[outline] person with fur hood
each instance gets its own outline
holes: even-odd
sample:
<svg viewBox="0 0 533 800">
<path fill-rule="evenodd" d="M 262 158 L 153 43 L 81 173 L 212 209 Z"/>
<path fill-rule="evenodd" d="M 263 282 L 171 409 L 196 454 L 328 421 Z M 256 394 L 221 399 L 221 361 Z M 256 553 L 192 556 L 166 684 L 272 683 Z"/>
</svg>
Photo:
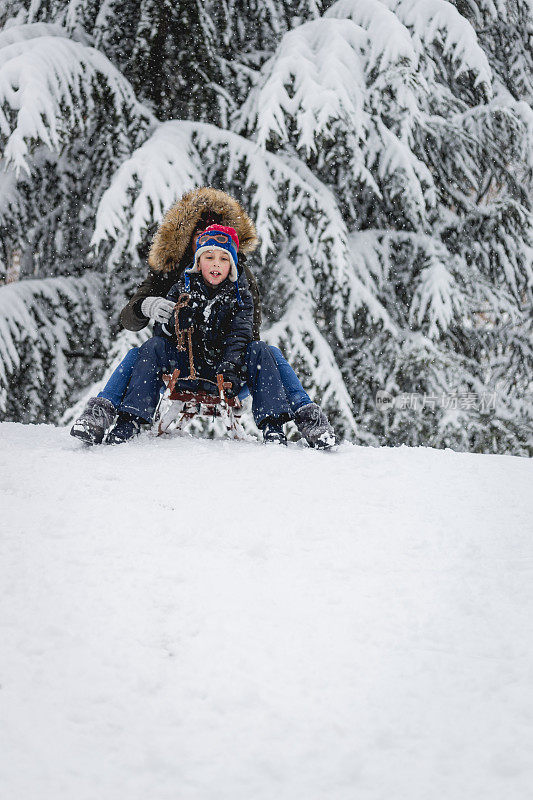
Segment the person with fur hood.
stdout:
<svg viewBox="0 0 533 800">
<path fill-rule="evenodd" d="M 166 296 L 175 306 L 169 323 L 156 323 L 153 336 L 141 346 L 126 393 L 118 409 L 117 423 L 106 436 L 106 444 L 123 443 L 141 432 L 143 425 L 151 423 L 163 385 L 162 375 L 178 369 L 183 376 L 190 374 L 199 390 L 213 391 L 217 375 L 222 374 L 225 381 L 230 383 L 229 396 L 236 395 L 245 383 L 250 387 L 253 399 L 252 410 L 257 427 L 262 430 L 265 442 L 286 443 L 282 424 L 293 417 L 276 364 L 267 345 L 260 341 L 252 341 L 253 301 L 238 261 L 239 240 L 233 227 L 210 225 L 197 239 L 193 266 L 186 270 Z M 188 346 L 184 345 L 183 336 L 186 329 L 190 338 Z"/>
<path fill-rule="evenodd" d="M 216 224 L 234 228 L 239 241 L 239 262 L 253 299 L 253 341 L 260 340 L 261 304 L 256 280 L 245 259 L 259 245 L 255 226 L 238 201 L 222 191 L 207 187 L 202 187 L 186 193 L 166 214 L 152 242 L 148 259 L 150 272 L 121 312 L 120 320 L 124 328 L 138 332 L 151 322 L 163 324 L 168 323 L 173 312 L 175 303 L 167 298 L 167 293 L 193 261 L 197 238 L 209 225 Z M 71 434 L 89 444 L 99 444 L 116 419 L 117 410 L 127 390 L 140 349 L 132 347 L 98 396 L 89 399 L 86 407 L 71 429 Z M 270 346 L 270 350 L 275 361 L 298 429 L 309 445 L 315 447 L 331 445 L 335 439 L 333 429 L 319 406 L 311 401 L 294 372 L 278 348 Z"/>
</svg>

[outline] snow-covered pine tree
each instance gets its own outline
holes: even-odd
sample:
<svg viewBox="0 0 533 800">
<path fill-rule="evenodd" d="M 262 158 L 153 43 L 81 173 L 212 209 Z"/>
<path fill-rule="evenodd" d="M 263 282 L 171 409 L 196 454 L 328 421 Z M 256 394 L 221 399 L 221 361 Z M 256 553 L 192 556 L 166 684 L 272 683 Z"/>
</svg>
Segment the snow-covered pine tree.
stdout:
<svg viewBox="0 0 533 800">
<path fill-rule="evenodd" d="M 89 248 L 94 222 L 94 206 L 119 162 L 131 151 L 150 124 L 150 115 L 137 101 L 130 85 L 105 57 L 81 41 L 70 38 L 57 23 L 21 23 L 22 13 L 0 32 L 0 166 L 2 246 L 1 260 L 7 267 L 14 253 L 20 254 L 21 278 L 32 277 L 31 286 L 25 282 L 10 285 L 8 294 L 2 290 L 6 318 L 2 346 L 3 366 L 3 413 L 25 419 L 55 419 L 69 397 L 92 373 L 102 354 L 102 347 L 109 339 L 110 325 L 103 326 L 103 298 L 109 296 L 101 279 L 88 283 L 92 266 Z M 10 314 L 7 299 L 18 293 L 27 313 L 21 317 L 19 302 L 16 313 Z M 22 352 L 19 360 L 5 355 L 12 352 L 13 341 Z M 69 276 L 69 282 L 56 284 L 53 276 Z M 88 328 L 84 333 L 79 329 L 83 319 Z M 26 335 L 21 329 L 23 319 L 27 325 Z M 70 311 L 67 316 L 61 311 L 62 305 Z M 61 352 L 50 352 L 51 344 Z M 57 336 L 50 333 L 57 325 Z M 42 287 L 37 286 L 36 279 L 42 280 Z"/>
<path fill-rule="evenodd" d="M 138 253 L 145 249 L 150 230 L 177 195 L 196 184 L 210 182 L 238 194 L 256 216 L 263 243 L 259 268 L 269 325 L 268 338 L 281 344 L 347 433 L 359 419 L 361 436 L 367 442 L 452 444 L 459 447 L 524 452 L 525 377 L 528 373 L 527 302 L 528 183 L 518 191 L 523 173 L 529 181 L 524 112 L 500 103 L 488 60 L 463 12 L 443 0 L 344 0 L 331 4 L 304 0 L 243 3 L 239 0 L 174 5 L 165 17 L 151 1 L 77 0 L 9 1 L 9 25 L 60 25 L 60 35 L 85 46 L 93 44 L 136 94 L 133 131 L 121 158 L 105 153 L 84 206 L 93 244 L 100 248 L 92 265 L 108 271 L 113 289 L 120 294 L 145 271 Z M 504 329 L 522 348 L 513 397 L 500 395 L 498 410 L 427 408 L 415 413 L 398 405 L 387 415 L 377 410 L 373 398 L 378 387 L 396 392 L 447 393 L 456 388 L 478 393 L 510 373 L 508 347 L 500 350 Z M 34 198 L 33 178 L 8 172 L 12 220 L 24 217 L 24 197 Z M 64 153 L 63 130 L 52 145 L 41 137 L 48 159 Z M 173 73 L 177 64 L 192 65 L 185 83 Z M 195 36 L 184 37 L 180 21 L 195 29 Z M 132 129 L 115 114 L 123 134 Z M 83 150 L 85 133 L 80 127 L 76 135 Z M 494 158 L 494 180 L 486 181 Z"/>
<path fill-rule="evenodd" d="M 279 273 L 278 298 L 292 269 L 297 276 L 273 330 L 315 377 L 309 320 L 316 322 L 353 398 L 362 433 L 371 442 L 451 445 L 466 449 L 527 452 L 531 403 L 527 396 L 527 376 L 531 374 L 531 276 L 529 256 L 531 188 L 527 128 L 519 111 L 492 99 L 493 80 L 490 66 L 470 24 L 448 3 L 341 0 L 330 7 L 325 17 L 288 33 L 267 65 L 239 120 L 264 152 L 273 151 L 312 173 L 326 201 L 321 213 L 332 220 L 328 238 L 318 235 L 309 247 L 312 214 L 300 200 L 297 235 L 292 216 L 288 239 L 294 248 Z M 418 395 L 419 409 L 397 405 L 385 415 L 375 408 L 376 389 Z M 335 247 L 341 249 L 340 263 L 351 264 L 352 274 L 333 268 Z M 299 320 L 289 331 L 287 320 Z M 496 396 L 487 409 L 487 396 Z"/>
<path fill-rule="evenodd" d="M 70 402 L 79 385 L 85 385 L 93 380 L 105 361 L 110 343 L 108 315 L 102 305 L 102 290 L 103 276 L 91 273 L 79 278 L 61 277 L 21 281 L 1 287 L 0 294 L 0 402 L 1 418 L 27 422 L 56 422 L 59 414 Z"/>
<path fill-rule="evenodd" d="M 463 407 L 452 408 L 457 398 L 450 397 L 436 433 L 436 444 L 487 452 L 508 451 L 527 453 L 531 447 L 532 407 L 529 385 L 533 368 L 531 239 L 532 161 L 531 110 L 505 94 L 489 48 L 485 53 L 491 60 L 490 95 L 479 100 L 466 74 L 456 73 L 447 58 L 445 43 L 424 60 L 435 71 L 443 88 L 439 95 L 431 95 L 425 111 L 429 116 L 422 138 L 418 137 L 418 147 L 436 178 L 441 203 L 432 226 L 457 262 L 465 264 L 454 276 L 461 291 L 464 311 L 450 319 L 445 335 L 434 337 L 454 368 L 445 370 L 446 385 L 463 396 Z M 404 19 L 413 29 L 430 30 L 425 19 L 412 14 Z M 456 103 L 454 114 L 448 96 L 450 90 Z M 478 399 L 470 406 L 473 395 Z"/>
<path fill-rule="evenodd" d="M 518 322 L 511 315 L 497 317 L 492 309 L 485 307 L 482 317 L 490 334 L 491 346 L 486 355 L 491 373 L 506 391 L 494 397 L 499 409 L 496 416 L 505 419 L 505 425 L 499 425 L 498 434 L 503 439 L 499 449 L 513 449 L 516 438 L 525 442 L 524 430 L 533 430 L 533 417 L 531 393 L 531 377 L 533 365 L 533 311 L 531 305 L 533 250 L 522 252 L 522 263 L 513 256 L 517 236 L 527 241 L 524 231 L 530 229 L 530 220 L 522 218 L 510 204 L 505 205 L 505 182 L 498 177 L 498 162 L 487 169 L 484 202 L 502 207 L 501 218 L 509 236 L 496 242 L 492 256 L 492 268 L 496 263 L 505 270 L 506 279 L 513 287 L 521 313 Z M 530 3 L 526 0 L 499 0 L 495 3 L 484 0 L 454 3 L 471 23 L 488 58 L 493 72 L 494 103 L 521 120 L 528 137 L 519 143 L 524 151 L 514 166 L 514 183 L 508 195 L 519 200 L 529 213 L 531 209 L 533 129 L 533 19 Z M 495 448 L 497 439 L 492 430 L 479 425 L 476 444 L 480 449 Z M 533 455 L 533 445 L 530 438 L 529 453 Z"/>
<path fill-rule="evenodd" d="M 164 211 L 189 185 L 206 183 L 206 170 L 197 171 L 183 161 L 181 150 L 165 149 L 164 200 L 141 215 L 146 223 L 131 247 L 128 228 L 118 232 L 117 238 L 101 242 L 97 259 L 90 248 L 99 201 L 122 163 L 157 127 L 161 118 L 186 116 L 225 122 L 231 102 L 228 58 L 224 58 L 224 42 L 234 40 L 215 28 L 210 13 L 219 5 L 199 3 L 157 4 L 147 0 L 117 3 L 112 0 L 34 0 L 27 2 L 11 0 L 0 9 L 2 29 L 0 36 L 0 130 L 2 153 L 0 221 L 3 231 L 0 268 L 7 273 L 15 256 L 23 278 L 43 279 L 58 275 L 84 275 L 88 269 L 105 273 L 101 304 L 107 304 L 109 316 L 108 336 L 116 322 L 116 309 L 144 271 L 149 231 Z M 37 402 L 25 392 L 24 374 L 8 356 L 12 342 L 5 336 L 4 397 L 11 396 L 10 415 L 28 418 L 23 406 Z M 35 369 L 51 383 L 56 377 L 53 372 L 60 361 L 49 357 L 50 338 L 37 325 L 30 326 Z M 44 313 L 51 320 L 49 297 L 52 289 L 33 292 L 20 288 L 23 301 L 40 307 L 27 309 L 30 316 Z M 70 300 L 79 285 L 80 309 L 95 293 L 87 294 L 83 283 L 69 282 Z M 62 409 L 52 403 L 46 413 L 55 418 Z M 87 336 L 86 358 L 96 358 Z M 159 176 L 146 171 L 148 188 Z M 221 48 L 210 47 L 216 38 L 221 38 Z M 84 380 L 68 384 L 81 390 Z M 43 405 L 36 405 L 31 413 L 38 416 Z M 236 93 L 245 91 L 242 76 Z M 59 340 L 72 351 L 67 336 Z M 41 309 L 44 296 L 48 297 L 46 310 Z M 139 203 L 132 219 L 139 219 Z M 250 81 L 251 70 L 242 72 Z M 254 31 L 262 37 L 261 26 Z M 226 15 L 226 27 L 232 23 Z"/>
<path fill-rule="evenodd" d="M 471 23 L 493 69 L 495 82 L 499 80 L 515 100 L 523 100 L 533 107 L 533 17 L 530 0 L 467 0 L 455 0 L 454 4 L 458 9 Z"/>
</svg>

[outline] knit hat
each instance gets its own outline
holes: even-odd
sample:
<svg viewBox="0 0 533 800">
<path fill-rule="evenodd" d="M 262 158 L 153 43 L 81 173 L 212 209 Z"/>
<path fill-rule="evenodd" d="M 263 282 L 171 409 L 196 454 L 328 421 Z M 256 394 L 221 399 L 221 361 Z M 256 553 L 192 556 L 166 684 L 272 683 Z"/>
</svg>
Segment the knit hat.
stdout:
<svg viewBox="0 0 533 800">
<path fill-rule="evenodd" d="M 239 247 L 239 238 L 234 228 L 216 224 L 208 226 L 205 231 L 199 235 L 197 240 L 193 267 L 188 272 L 192 273 L 199 272 L 199 259 L 202 253 L 209 250 L 217 249 L 228 253 L 231 264 L 228 276 L 230 281 L 234 283 L 238 281 L 238 260 L 237 251 Z"/>
</svg>

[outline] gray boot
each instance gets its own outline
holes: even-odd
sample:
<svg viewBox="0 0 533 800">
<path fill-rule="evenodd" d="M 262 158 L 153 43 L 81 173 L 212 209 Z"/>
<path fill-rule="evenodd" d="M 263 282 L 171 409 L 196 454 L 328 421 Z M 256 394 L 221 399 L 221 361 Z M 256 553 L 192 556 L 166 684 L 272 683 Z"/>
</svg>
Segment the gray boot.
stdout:
<svg viewBox="0 0 533 800">
<path fill-rule="evenodd" d="M 297 409 L 294 416 L 294 421 L 299 431 L 311 447 L 326 449 L 336 445 L 336 440 L 335 433 L 326 416 L 321 409 L 316 403 L 309 403 Z"/>
<path fill-rule="evenodd" d="M 70 431 L 70 435 L 81 440 L 86 443 L 92 445 L 102 443 L 105 433 L 111 426 L 115 420 L 117 413 L 115 406 L 108 399 L 96 397 L 97 398 L 90 398 L 81 416 L 75 421 L 73 426 Z"/>
</svg>

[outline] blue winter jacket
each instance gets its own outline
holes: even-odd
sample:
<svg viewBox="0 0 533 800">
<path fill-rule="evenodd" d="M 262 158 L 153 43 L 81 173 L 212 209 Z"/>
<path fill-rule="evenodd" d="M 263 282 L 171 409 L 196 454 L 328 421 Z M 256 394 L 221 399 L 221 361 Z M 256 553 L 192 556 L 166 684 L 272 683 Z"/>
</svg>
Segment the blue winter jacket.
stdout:
<svg viewBox="0 0 533 800">
<path fill-rule="evenodd" d="M 167 295 L 167 299 L 177 301 L 181 293 L 187 293 L 191 296 L 188 305 L 179 311 L 179 329 L 184 330 L 193 326 L 192 342 L 195 365 L 200 374 L 216 373 L 220 364 L 228 362 L 234 366 L 237 373 L 241 372 L 245 364 L 246 350 L 253 337 L 253 301 L 244 273 L 239 276 L 239 292 L 234 284 L 227 279 L 217 287 L 210 287 L 198 272 L 188 276 L 190 288 L 186 288 L 186 276 L 182 275 L 178 282 L 174 284 Z M 163 336 L 176 345 L 175 324 L 175 313 L 165 325 L 158 324 L 154 325 L 154 335 Z"/>
</svg>

